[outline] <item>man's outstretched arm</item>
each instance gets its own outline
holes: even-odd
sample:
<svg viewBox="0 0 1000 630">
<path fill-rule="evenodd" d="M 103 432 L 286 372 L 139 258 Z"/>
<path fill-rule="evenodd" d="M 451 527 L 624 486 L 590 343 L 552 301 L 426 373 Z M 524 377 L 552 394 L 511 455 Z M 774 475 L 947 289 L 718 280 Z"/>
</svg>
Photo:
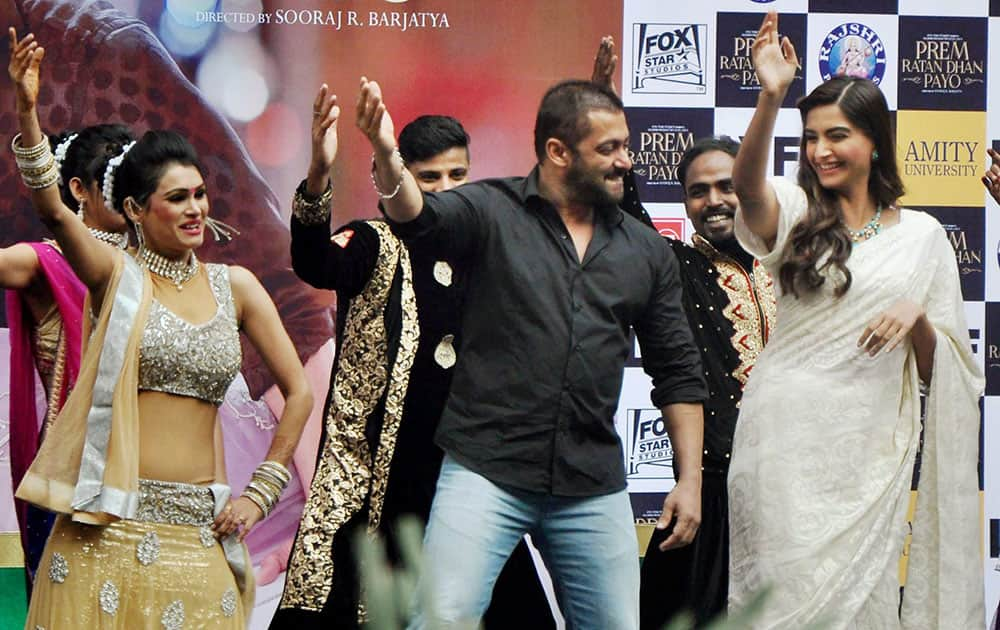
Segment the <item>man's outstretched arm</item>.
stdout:
<svg viewBox="0 0 1000 630">
<path fill-rule="evenodd" d="M 366 135 L 373 147 L 373 180 L 386 215 L 395 222 L 404 223 L 417 219 L 423 207 L 422 194 L 416 182 L 406 169 L 398 150 L 392 120 L 382 99 L 380 85 L 362 76 L 360 84 L 361 88 L 356 109 L 356 125 Z"/>
</svg>

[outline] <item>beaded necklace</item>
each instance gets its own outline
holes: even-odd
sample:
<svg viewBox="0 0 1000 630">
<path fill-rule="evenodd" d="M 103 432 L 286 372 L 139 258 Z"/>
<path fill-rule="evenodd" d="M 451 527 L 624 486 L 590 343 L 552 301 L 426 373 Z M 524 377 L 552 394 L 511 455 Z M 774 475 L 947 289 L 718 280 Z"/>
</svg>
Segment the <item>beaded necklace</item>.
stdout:
<svg viewBox="0 0 1000 630">
<path fill-rule="evenodd" d="M 882 212 L 881 204 L 877 209 L 875 214 L 871 220 L 859 230 L 852 230 L 848 228 L 847 230 L 852 242 L 857 243 L 863 242 L 868 240 L 876 235 L 881 231 L 882 227 L 880 220 Z"/>
<path fill-rule="evenodd" d="M 184 284 L 194 277 L 198 270 L 198 262 L 193 250 L 187 262 L 170 260 L 142 245 L 139 250 L 137 256 L 141 264 L 151 272 L 172 281 L 178 291 L 182 290 Z"/>
<path fill-rule="evenodd" d="M 106 231 L 91 227 L 87 228 L 96 239 L 123 250 L 127 249 L 129 241 L 127 233 L 122 233 Z"/>
</svg>

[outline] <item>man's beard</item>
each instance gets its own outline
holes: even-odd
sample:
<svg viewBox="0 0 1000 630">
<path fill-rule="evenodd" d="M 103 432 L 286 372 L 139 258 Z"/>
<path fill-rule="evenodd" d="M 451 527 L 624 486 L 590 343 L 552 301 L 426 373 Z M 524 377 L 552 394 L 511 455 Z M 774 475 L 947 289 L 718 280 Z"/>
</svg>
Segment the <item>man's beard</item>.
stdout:
<svg viewBox="0 0 1000 630">
<path fill-rule="evenodd" d="M 617 206 L 622 202 L 624 194 L 624 180 L 623 181 L 623 194 L 617 195 L 611 192 L 604 183 L 607 173 L 598 174 L 587 170 L 581 165 L 578 155 L 572 164 L 566 171 L 566 188 L 573 201 L 590 207 Z M 626 171 L 615 170 L 611 172 L 620 175 L 623 179 Z"/>
</svg>

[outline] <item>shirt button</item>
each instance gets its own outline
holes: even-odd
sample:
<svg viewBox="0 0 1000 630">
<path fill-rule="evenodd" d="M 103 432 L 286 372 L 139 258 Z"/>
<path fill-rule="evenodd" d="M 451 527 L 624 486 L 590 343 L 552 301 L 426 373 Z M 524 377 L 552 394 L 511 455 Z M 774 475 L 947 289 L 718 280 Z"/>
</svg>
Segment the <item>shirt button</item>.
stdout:
<svg viewBox="0 0 1000 630">
<path fill-rule="evenodd" d="M 578 343 L 579 344 L 576 344 L 575 349 L 578 353 L 579 352 L 582 350 L 582 344 Z"/>
<path fill-rule="evenodd" d="M 564 241 L 565 240 L 568 238 L 568 235 L 564 234 L 562 234 L 561 237 Z"/>
</svg>

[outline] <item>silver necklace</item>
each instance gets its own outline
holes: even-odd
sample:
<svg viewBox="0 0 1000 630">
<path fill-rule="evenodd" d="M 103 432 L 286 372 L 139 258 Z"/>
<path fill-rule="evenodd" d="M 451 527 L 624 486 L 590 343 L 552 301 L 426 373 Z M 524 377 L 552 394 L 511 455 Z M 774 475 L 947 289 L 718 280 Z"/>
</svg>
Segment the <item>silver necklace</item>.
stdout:
<svg viewBox="0 0 1000 630">
<path fill-rule="evenodd" d="M 170 260 L 142 245 L 139 250 L 137 256 L 141 264 L 154 273 L 172 281 L 178 291 L 182 290 L 184 284 L 194 277 L 198 270 L 198 262 L 193 250 L 187 262 Z"/>
<path fill-rule="evenodd" d="M 123 250 L 127 249 L 129 242 L 127 233 L 121 233 L 102 230 L 88 226 L 89 230 L 94 237 L 100 241 L 107 243 L 112 246 Z"/>
</svg>

